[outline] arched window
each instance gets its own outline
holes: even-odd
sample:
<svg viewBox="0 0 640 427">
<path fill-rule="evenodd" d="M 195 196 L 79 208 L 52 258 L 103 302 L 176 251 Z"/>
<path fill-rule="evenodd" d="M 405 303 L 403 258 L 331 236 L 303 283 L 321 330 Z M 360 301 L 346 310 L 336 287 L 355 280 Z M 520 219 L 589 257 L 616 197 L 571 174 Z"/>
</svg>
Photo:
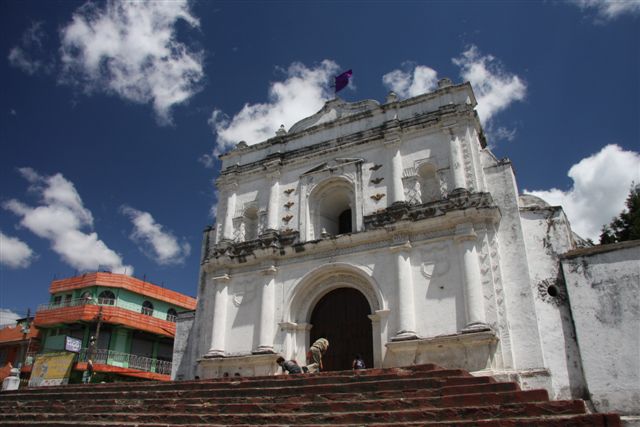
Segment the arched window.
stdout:
<svg viewBox="0 0 640 427">
<path fill-rule="evenodd" d="M 325 236 L 349 233 L 355 231 L 353 210 L 354 198 L 353 188 L 351 183 L 344 179 L 334 179 L 320 185 L 313 190 L 309 200 L 310 218 L 312 226 L 310 236 L 313 239 L 318 239 Z"/>
<path fill-rule="evenodd" d="M 143 315 L 152 316 L 154 308 L 152 303 L 147 300 L 146 299 L 143 303 L 141 308 L 141 312 Z"/>
<path fill-rule="evenodd" d="M 115 303 L 115 296 L 113 292 L 108 290 L 105 290 L 100 293 L 98 297 L 98 304 L 105 305 L 114 305 Z"/>
<path fill-rule="evenodd" d="M 435 167 L 431 164 L 427 163 L 423 163 L 418 169 L 418 180 L 420 188 L 420 197 L 423 204 L 441 199 L 441 195 L 439 181 L 437 178 Z"/>
<path fill-rule="evenodd" d="M 177 316 L 177 312 L 175 309 L 171 308 L 170 307 L 167 311 L 167 315 L 166 320 L 170 321 L 171 322 L 176 322 Z"/>
</svg>

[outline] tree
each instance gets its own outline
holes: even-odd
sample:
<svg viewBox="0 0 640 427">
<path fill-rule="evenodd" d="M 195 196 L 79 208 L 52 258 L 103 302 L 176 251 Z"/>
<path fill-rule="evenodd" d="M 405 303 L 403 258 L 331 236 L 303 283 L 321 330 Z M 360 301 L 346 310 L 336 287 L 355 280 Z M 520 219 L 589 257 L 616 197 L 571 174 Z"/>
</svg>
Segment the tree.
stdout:
<svg viewBox="0 0 640 427">
<path fill-rule="evenodd" d="M 600 238 L 600 243 L 604 244 L 620 242 L 630 240 L 640 239 L 640 185 L 635 185 L 632 183 L 631 189 L 625 203 L 626 207 L 618 216 L 614 218 L 610 224 L 603 226 Z"/>
</svg>

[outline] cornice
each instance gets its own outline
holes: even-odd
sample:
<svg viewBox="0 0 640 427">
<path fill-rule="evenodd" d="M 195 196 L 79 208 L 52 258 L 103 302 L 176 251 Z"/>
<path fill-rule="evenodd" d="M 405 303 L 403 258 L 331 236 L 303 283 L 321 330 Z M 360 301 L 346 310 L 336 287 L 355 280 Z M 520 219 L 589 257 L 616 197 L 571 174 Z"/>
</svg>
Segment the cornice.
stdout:
<svg viewBox="0 0 640 427">
<path fill-rule="evenodd" d="M 241 174 L 264 173 L 265 167 L 265 161 L 283 167 L 306 161 L 311 157 L 323 156 L 338 151 L 342 152 L 356 146 L 384 141 L 392 144 L 400 142 L 401 137 L 417 132 L 440 127 L 444 121 L 448 123 L 461 117 L 471 118 L 476 116 L 475 111 L 471 105 L 463 104 L 442 105 L 439 109 L 402 120 L 396 119 L 389 120 L 378 126 L 362 131 L 345 135 L 308 146 L 287 151 L 272 153 L 253 162 L 242 165 L 237 164 L 231 165 L 220 172 L 219 181 Z M 272 143 L 279 144 L 283 142 L 281 137 Z M 345 119 L 355 120 L 354 115 Z"/>
</svg>

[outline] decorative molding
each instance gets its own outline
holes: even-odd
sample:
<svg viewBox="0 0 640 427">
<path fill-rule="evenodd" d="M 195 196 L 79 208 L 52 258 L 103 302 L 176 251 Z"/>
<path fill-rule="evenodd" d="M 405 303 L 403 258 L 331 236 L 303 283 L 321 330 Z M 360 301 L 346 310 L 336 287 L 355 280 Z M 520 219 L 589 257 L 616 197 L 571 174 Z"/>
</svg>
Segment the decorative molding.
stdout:
<svg viewBox="0 0 640 427">
<path fill-rule="evenodd" d="M 402 174 L 402 178 L 415 177 L 417 176 L 417 171 L 415 167 L 411 167 L 403 169 Z"/>
<path fill-rule="evenodd" d="M 383 227 L 401 221 L 417 221 L 444 215 L 448 212 L 470 209 L 484 209 L 493 210 L 499 216 L 499 211 L 497 207 L 494 203 L 490 193 L 470 193 L 464 190 L 460 190 L 451 195 L 450 193 L 449 198 L 414 206 L 404 203 L 393 204 L 385 209 L 370 215 L 363 217 L 365 230 L 369 230 Z"/>
<path fill-rule="evenodd" d="M 384 165 L 380 164 L 374 164 L 374 166 L 370 167 L 369 170 L 374 171 L 376 171 Z"/>
<path fill-rule="evenodd" d="M 288 196 L 293 192 L 295 191 L 295 188 L 290 188 L 286 190 L 284 190 L 284 194 L 286 194 Z"/>
<path fill-rule="evenodd" d="M 369 197 L 377 202 L 381 200 L 381 199 L 386 195 L 382 193 L 376 193 L 376 194 Z"/>
<path fill-rule="evenodd" d="M 422 259 L 424 260 L 420 265 L 420 272 L 426 279 L 430 279 L 434 277 L 440 277 L 446 275 L 450 269 L 451 264 L 450 263 L 451 258 L 450 253 L 450 244 L 440 244 L 429 247 L 429 249 L 422 252 Z"/>
<path fill-rule="evenodd" d="M 290 202 L 288 202 L 283 206 L 287 209 L 290 209 L 295 203 L 292 201 L 288 201 Z"/>
<path fill-rule="evenodd" d="M 412 249 L 412 246 L 409 240 L 408 240 L 403 243 L 391 246 L 389 246 L 390 251 L 394 253 L 408 251 Z"/>
<path fill-rule="evenodd" d="M 290 214 L 288 215 L 287 215 L 283 217 L 282 216 L 282 221 L 286 223 L 288 223 L 293 217 L 294 216 Z"/>
<path fill-rule="evenodd" d="M 379 177 L 377 178 L 369 180 L 374 184 L 376 185 L 383 181 L 384 179 L 383 177 Z"/>
<path fill-rule="evenodd" d="M 231 280 L 231 276 L 230 275 L 225 273 L 219 276 L 212 277 L 211 280 L 215 282 L 219 282 L 224 283 L 228 282 Z"/>
<path fill-rule="evenodd" d="M 272 265 L 261 271 L 261 274 L 265 275 L 265 276 L 277 274 L 278 270 L 275 266 Z"/>
</svg>

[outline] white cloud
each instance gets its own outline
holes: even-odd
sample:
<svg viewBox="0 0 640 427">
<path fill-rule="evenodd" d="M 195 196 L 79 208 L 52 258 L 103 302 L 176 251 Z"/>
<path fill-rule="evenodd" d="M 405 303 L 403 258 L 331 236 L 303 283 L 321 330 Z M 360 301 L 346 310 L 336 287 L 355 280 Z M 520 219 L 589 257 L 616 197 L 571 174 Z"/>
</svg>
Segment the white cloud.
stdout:
<svg viewBox="0 0 640 427">
<path fill-rule="evenodd" d="M 178 264 L 184 262 L 185 258 L 190 254 L 190 246 L 187 242 L 179 243 L 178 239 L 170 232 L 165 230 L 162 225 L 156 223 L 152 215 L 147 212 L 140 211 L 128 206 L 123 206 L 121 209 L 122 213 L 130 218 L 134 226 L 133 231 L 129 237 L 136 243 L 140 245 L 140 250 L 151 259 L 161 265 Z"/>
<path fill-rule="evenodd" d="M 81 85 L 87 92 L 103 91 L 137 103 L 151 103 L 160 123 L 171 123 L 171 108 L 186 101 L 200 89 L 199 83 L 203 76 L 202 53 L 190 51 L 188 47 L 176 39 L 176 25 L 181 19 L 192 27 L 199 27 L 199 21 L 190 12 L 187 0 L 163 1 L 123 1 L 109 0 L 103 9 L 92 3 L 87 3 L 74 13 L 71 23 L 61 30 L 61 56 L 63 67 L 62 82 Z"/>
<path fill-rule="evenodd" d="M 7 325 L 15 326 L 16 322 L 16 320 L 23 317 L 9 309 L 1 308 L 0 309 L 0 327 L 9 326 Z"/>
<path fill-rule="evenodd" d="M 10 268 L 25 268 L 29 266 L 35 257 L 33 250 L 25 243 L 17 238 L 11 237 L 6 235 L 0 231 L 0 264 L 4 265 Z"/>
<path fill-rule="evenodd" d="M 570 2 L 577 5 L 582 9 L 592 9 L 597 13 L 599 17 L 608 20 L 614 19 L 624 14 L 640 14 L 640 1 L 636 0 L 571 0 Z"/>
<path fill-rule="evenodd" d="M 19 169 L 24 178 L 31 183 L 30 190 L 38 195 L 41 199 L 41 206 L 32 207 L 14 199 L 4 202 L 4 208 L 21 217 L 21 225 L 40 237 L 49 240 L 54 251 L 59 254 L 64 262 L 79 270 L 96 270 L 101 267 L 108 268 L 115 272 L 133 273 L 133 268 L 122 264 L 121 257 L 100 240 L 95 232 L 86 232 L 82 230 L 93 228 L 93 218 L 91 212 L 84 207 L 82 201 L 73 184 L 60 174 L 46 177 L 40 175 L 31 168 Z"/>
<path fill-rule="evenodd" d="M 624 150 L 616 144 L 610 144 L 601 149 L 598 153 L 583 159 L 569 169 L 568 175 L 573 181 L 573 187 L 567 191 L 557 189 L 530 191 L 525 189 L 524 192 L 540 197 L 552 205 L 559 205 L 563 207 L 572 225 L 572 229 L 582 237 L 598 241 L 602 226 L 608 223 L 624 209 L 632 181 L 636 183 L 640 183 L 640 153 Z"/>
<path fill-rule="evenodd" d="M 43 59 L 44 55 L 42 47 L 42 40 L 45 34 L 42 26 L 42 22 L 34 22 L 23 34 L 20 43 L 12 48 L 9 53 L 8 58 L 9 63 L 13 66 L 19 68 L 28 74 L 32 75 L 41 70 L 50 71 L 51 65 Z"/>
<path fill-rule="evenodd" d="M 514 128 L 510 129 L 503 126 L 497 128 L 493 134 L 494 137 L 500 140 L 505 140 L 510 141 L 514 140 L 517 132 L 518 131 Z"/>
<path fill-rule="evenodd" d="M 384 85 L 401 97 L 406 98 L 412 97 L 432 91 L 436 88 L 438 79 L 436 71 L 429 67 L 418 65 L 408 71 L 404 71 L 397 69 L 388 73 L 383 76 L 383 81 Z M 404 63 L 405 68 L 410 68 L 413 66 L 409 63 Z"/>
<path fill-rule="evenodd" d="M 214 110 L 209 122 L 217 136 L 217 145 L 214 155 L 225 151 L 241 141 L 251 145 L 275 136 L 275 131 L 283 124 L 287 129 L 296 122 L 317 112 L 333 95 L 329 85 L 331 79 L 338 72 L 338 65 L 330 60 L 324 60 L 316 68 L 308 68 L 300 63 L 292 63 L 286 71 L 286 80 L 271 83 L 269 90 L 269 99 L 268 103 L 247 104 L 231 119 L 219 110 Z"/>
<path fill-rule="evenodd" d="M 485 126 L 490 127 L 490 121 L 496 113 L 500 112 L 516 101 L 523 100 L 526 94 L 526 86 L 522 79 L 515 75 L 504 70 L 496 58 L 490 55 L 482 55 L 476 46 L 472 45 L 457 58 L 452 59 L 453 63 L 460 68 L 460 75 L 463 80 L 471 83 L 478 102 L 476 109 L 481 121 Z M 407 71 L 397 69 L 383 75 L 383 84 L 388 88 L 402 97 L 410 97 L 431 91 L 436 87 L 438 79 L 437 72 L 431 68 L 423 65 L 417 65 L 412 68 L 409 63 L 404 63 L 405 68 L 409 67 Z M 503 132 L 499 134 L 503 137 L 509 136 Z"/>
<path fill-rule="evenodd" d="M 476 46 L 472 46 L 463 52 L 461 57 L 453 59 L 454 64 L 461 68 L 460 76 L 466 81 L 470 82 L 474 90 L 478 103 L 476 109 L 482 122 L 486 123 L 497 113 L 503 110 L 515 101 L 524 99 L 526 92 L 526 84 L 516 75 L 506 72 L 492 55 L 481 55 Z"/>
</svg>

